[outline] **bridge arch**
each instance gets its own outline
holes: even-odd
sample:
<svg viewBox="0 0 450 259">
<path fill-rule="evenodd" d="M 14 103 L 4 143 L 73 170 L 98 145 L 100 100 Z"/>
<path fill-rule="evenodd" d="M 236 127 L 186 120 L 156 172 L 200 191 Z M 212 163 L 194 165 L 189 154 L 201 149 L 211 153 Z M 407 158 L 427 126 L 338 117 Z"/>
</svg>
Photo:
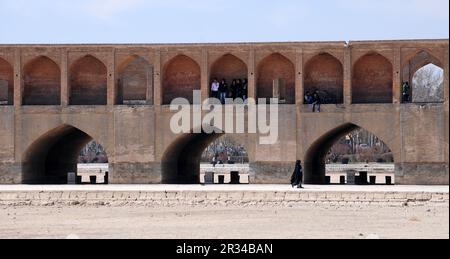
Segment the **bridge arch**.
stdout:
<svg viewBox="0 0 450 259">
<path fill-rule="evenodd" d="M 232 54 L 229 53 L 224 55 L 219 58 L 212 64 L 211 68 L 210 79 L 210 83 L 216 77 L 219 81 L 225 79 L 229 87 L 234 79 L 246 79 L 248 76 L 248 69 L 246 63 L 239 58 Z"/>
<path fill-rule="evenodd" d="M 296 89 L 295 88 L 295 66 L 288 58 L 283 55 L 279 53 L 273 53 L 262 59 L 258 65 L 257 76 L 257 98 L 273 98 L 273 89 L 275 81 L 279 81 L 280 83 L 284 85 L 285 92 L 284 95 L 287 104 L 295 104 Z"/>
<path fill-rule="evenodd" d="M 73 62 L 70 68 L 70 105 L 107 105 L 107 69 L 103 62 L 91 55 L 87 55 Z"/>
<path fill-rule="evenodd" d="M 314 142 L 310 145 L 305 154 L 304 160 L 305 170 L 305 183 L 310 184 L 325 184 L 326 168 L 326 163 L 325 159 L 328 153 L 331 148 L 338 140 L 352 132 L 358 129 L 366 129 L 356 124 L 350 122 L 342 125 L 338 126 L 322 135 Z M 394 161 L 397 161 L 397 155 L 396 151 L 393 146 L 389 143 L 385 142 L 385 138 L 381 140 L 385 143 L 393 153 Z"/>
<path fill-rule="evenodd" d="M 162 157 L 162 184 L 197 184 L 199 183 L 201 156 L 205 149 L 213 142 L 221 137 L 225 136 L 226 134 L 218 134 L 214 133 L 212 134 L 201 133 L 197 134 L 184 134 L 177 137 L 166 149 Z M 248 153 L 248 147 L 244 141 L 238 136 L 228 135 L 226 135 L 240 141 L 239 143 L 243 144 Z M 252 160 L 252 158 L 249 153 L 249 159 Z"/>
<path fill-rule="evenodd" d="M 392 89 L 393 83 L 393 65 L 387 58 L 376 52 L 370 52 L 358 59 L 353 67 L 352 88 L 352 102 L 356 104 L 373 103 L 392 103 L 393 99 L 393 93 Z"/>
<path fill-rule="evenodd" d="M 200 67 L 196 61 L 189 57 L 185 55 L 178 55 L 170 60 L 164 65 L 163 72 L 163 81 L 162 85 L 163 99 L 163 105 L 170 105 L 173 99 L 180 98 L 184 98 L 190 101 L 191 105 L 193 102 L 193 90 L 201 90 L 201 71 Z"/>
<path fill-rule="evenodd" d="M 45 56 L 40 56 L 30 61 L 24 66 L 23 75 L 23 82 L 24 86 L 23 91 L 23 99 L 22 101 L 23 105 L 60 105 L 61 95 L 60 97 L 61 89 L 61 72 L 59 66 L 51 59 Z"/>
<path fill-rule="evenodd" d="M 95 138 L 78 128 L 68 124 L 63 124 L 43 134 L 31 144 L 28 147 L 23 154 L 22 159 L 22 184 L 67 184 L 67 173 L 72 172 L 77 172 L 78 157 L 83 147 Z"/>
<path fill-rule="evenodd" d="M 153 105 L 153 65 L 148 62 L 145 58 L 137 55 L 130 56 L 119 66 L 118 71 L 119 74 L 117 82 L 118 94 L 118 104 L 124 104 L 129 103 L 133 104 L 142 103 Z"/>
<path fill-rule="evenodd" d="M 343 104 L 343 94 L 344 72 L 342 63 L 335 57 L 329 53 L 323 52 L 313 57 L 306 62 L 304 70 L 304 86 L 305 96 L 307 92 L 311 93 L 318 91 L 322 98 L 324 104 Z"/>
<path fill-rule="evenodd" d="M 13 105 L 14 97 L 14 70 L 10 63 L 0 57 L 0 105 Z"/>
</svg>

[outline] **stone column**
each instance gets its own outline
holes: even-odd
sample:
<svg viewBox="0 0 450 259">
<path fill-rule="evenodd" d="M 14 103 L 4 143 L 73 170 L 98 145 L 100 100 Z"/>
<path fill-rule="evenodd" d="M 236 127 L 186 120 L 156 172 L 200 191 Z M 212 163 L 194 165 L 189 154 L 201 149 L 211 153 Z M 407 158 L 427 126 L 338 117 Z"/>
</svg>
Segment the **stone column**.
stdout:
<svg viewBox="0 0 450 259">
<path fill-rule="evenodd" d="M 14 53 L 14 106 L 19 108 L 22 104 L 22 99 L 23 85 L 22 74 L 21 53 L 20 49 L 16 49 Z"/>
<path fill-rule="evenodd" d="M 208 56 L 208 51 L 205 49 L 202 50 L 201 71 L 201 99 L 204 100 L 208 98 L 209 96 L 209 75 Z"/>
<path fill-rule="evenodd" d="M 250 50 L 248 64 L 248 98 L 254 98 L 256 101 L 257 97 L 256 77 L 255 75 L 256 74 L 255 69 L 255 52 L 252 48 L 252 50 Z"/>
<path fill-rule="evenodd" d="M 303 50 L 301 49 L 296 51 L 296 66 L 295 64 L 296 72 L 295 71 L 296 77 L 295 82 L 296 88 L 296 104 L 299 105 L 303 105 L 304 103 L 304 86 L 303 65 Z"/>
<path fill-rule="evenodd" d="M 161 106 L 162 104 L 162 70 L 161 57 L 161 53 L 158 49 L 155 54 L 154 65 L 154 97 L 153 95 L 154 101 L 154 105 L 157 106 Z"/>
<path fill-rule="evenodd" d="M 394 49 L 394 57 L 393 78 L 393 84 L 392 88 L 393 94 L 393 103 L 396 104 L 401 103 L 401 97 L 400 92 L 401 92 L 400 88 L 401 82 L 401 51 L 400 47 Z"/>
<path fill-rule="evenodd" d="M 108 106 L 112 106 L 116 104 L 117 100 L 117 86 L 115 78 L 116 78 L 115 71 L 115 49 L 114 49 L 109 53 L 108 57 L 107 68 L 108 81 L 107 79 L 107 104 Z"/>
<path fill-rule="evenodd" d="M 344 53 L 344 62 L 343 67 L 344 65 L 344 104 L 347 105 L 351 105 L 352 103 L 352 66 L 351 47 L 347 46 Z"/>
<path fill-rule="evenodd" d="M 69 81 L 68 60 L 68 56 L 67 49 L 61 49 L 61 106 L 68 106 L 69 104 L 70 96 L 69 85 Z"/>
</svg>

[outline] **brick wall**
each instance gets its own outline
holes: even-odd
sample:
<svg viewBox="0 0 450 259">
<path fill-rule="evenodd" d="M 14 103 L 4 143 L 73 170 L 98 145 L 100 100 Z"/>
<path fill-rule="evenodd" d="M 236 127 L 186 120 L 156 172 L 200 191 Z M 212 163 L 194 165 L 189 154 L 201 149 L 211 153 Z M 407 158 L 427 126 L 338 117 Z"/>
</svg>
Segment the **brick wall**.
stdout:
<svg viewBox="0 0 450 259">
<path fill-rule="evenodd" d="M 285 84 L 286 90 L 286 102 L 289 104 L 295 104 L 295 68 L 293 64 L 286 58 L 279 54 L 273 54 L 261 61 L 261 62 L 258 68 L 257 93 L 258 98 L 273 98 L 273 80 L 279 79 L 283 79 Z"/>
<path fill-rule="evenodd" d="M 392 89 L 393 83 L 393 65 L 385 58 L 378 54 L 368 54 L 359 59 L 354 66 L 352 83 L 353 103 L 392 103 L 393 95 Z"/>
<path fill-rule="evenodd" d="M 150 88 L 149 90 L 150 96 L 154 96 L 152 87 L 153 83 L 153 67 L 144 59 L 140 57 L 135 57 L 132 61 L 127 64 L 120 72 L 119 81 L 119 103 L 121 103 L 125 100 L 134 100 L 145 101 L 147 97 L 147 89 Z M 152 105 L 152 97 L 149 100 Z"/>
<path fill-rule="evenodd" d="M 70 70 L 70 104 L 75 105 L 107 105 L 107 69 L 105 65 L 97 59 L 91 56 L 85 56 L 74 63 Z"/>
<path fill-rule="evenodd" d="M 23 73 L 24 84 L 23 101 L 23 105 L 60 105 L 60 89 L 61 75 L 60 70 L 57 64 L 48 58 L 44 57 L 40 57 L 26 64 Z"/>
<path fill-rule="evenodd" d="M 178 98 L 184 98 L 188 100 L 192 103 L 193 101 L 193 90 L 200 90 L 201 86 L 201 74 L 200 67 L 195 61 L 188 57 L 183 55 L 180 55 L 171 60 L 164 70 L 163 85 L 163 104 L 170 104 L 173 99 Z"/>
<path fill-rule="evenodd" d="M 306 63 L 304 77 L 304 82 L 305 94 L 308 90 L 311 94 L 318 89 L 325 103 L 343 103 L 343 67 L 339 60 L 338 60 L 329 54 L 322 54 L 314 57 Z"/>
</svg>

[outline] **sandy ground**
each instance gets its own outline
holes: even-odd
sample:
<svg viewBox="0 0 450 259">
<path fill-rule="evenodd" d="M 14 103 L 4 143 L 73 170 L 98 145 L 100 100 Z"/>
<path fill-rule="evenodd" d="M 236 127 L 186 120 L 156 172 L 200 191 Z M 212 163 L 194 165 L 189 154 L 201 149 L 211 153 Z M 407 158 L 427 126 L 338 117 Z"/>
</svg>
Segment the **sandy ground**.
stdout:
<svg viewBox="0 0 450 259">
<path fill-rule="evenodd" d="M 172 208 L 162 207 L 22 207 L 0 207 L 0 238 L 162 238 L 197 239 L 204 238 L 221 239 L 238 238 L 249 239 L 266 238 L 270 239 L 289 238 L 351 238 L 355 239 L 378 238 L 449 238 L 449 204 L 442 206 L 396 207 L 390 208 L 368 205 L 337 206 L 327 205 L 303 205 L 295 208 L 257 207 L 181 207 Z"/>
</svg>

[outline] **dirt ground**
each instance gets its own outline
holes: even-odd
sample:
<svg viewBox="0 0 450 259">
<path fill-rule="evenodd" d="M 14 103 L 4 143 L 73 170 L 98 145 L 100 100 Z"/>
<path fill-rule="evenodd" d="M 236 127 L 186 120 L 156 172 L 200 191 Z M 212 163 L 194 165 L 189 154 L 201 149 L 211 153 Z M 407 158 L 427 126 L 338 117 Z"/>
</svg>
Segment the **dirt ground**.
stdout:
<svg viewBox="0 0 450 259">
<path fill-rule="evenodd" d="M 303 205 L 298 207 L 267 207 L 263 206 L 243 207 L 136 207 L 132 206 L 120 207 L 56 207 L 10 207 L 0 206 L 0 238 L 107 238 L 138 238 L 201 239 L 205 238 L 220 239 L 240 238 L 244 239 L 315 238 L 327 239 L 344 238 L 357 239 L 416 238 L 449 239 L 449 205 L 442 206 L 396 207 L 382 207 L 371 205 L 335 206 L 329 205 Z"/>
</svg>

